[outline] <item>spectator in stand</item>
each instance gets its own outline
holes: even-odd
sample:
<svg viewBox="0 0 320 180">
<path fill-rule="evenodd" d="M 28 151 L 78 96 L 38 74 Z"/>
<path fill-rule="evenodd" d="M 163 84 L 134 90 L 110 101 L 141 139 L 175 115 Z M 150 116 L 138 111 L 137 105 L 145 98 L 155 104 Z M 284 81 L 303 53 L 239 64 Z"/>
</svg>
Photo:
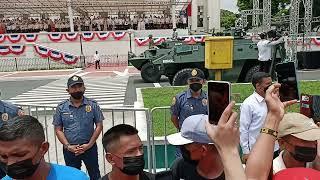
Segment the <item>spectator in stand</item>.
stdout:
<svg viewBox="0 0 320 180">
<path fill-rule="evenodd" d="M 135 15 L 132 19 L 130 16 L 118 17 L 109 17 L 105 18 L 100 16 L 96 17 L 74 17 L 74 31 L 103 31 L 122 30 L 126 30 L 132 28 L 136 30 L 155 29 L 172 29 L 172 21 L 171 17 L 162 15 L 148 15 L 143 18 L 139 18 Z M 34 33 L 42 31 L 53 32 L 70 32 L 70 27 L 68 19 L 33 19 L 33 18 L 21 20 L 18 18 L 10 20 L 8 19 L 3 19 L 0 26 L 0 33 Z M 181 28 L 184 26 L 180 23 L 177 27 Z"/>
</svg>

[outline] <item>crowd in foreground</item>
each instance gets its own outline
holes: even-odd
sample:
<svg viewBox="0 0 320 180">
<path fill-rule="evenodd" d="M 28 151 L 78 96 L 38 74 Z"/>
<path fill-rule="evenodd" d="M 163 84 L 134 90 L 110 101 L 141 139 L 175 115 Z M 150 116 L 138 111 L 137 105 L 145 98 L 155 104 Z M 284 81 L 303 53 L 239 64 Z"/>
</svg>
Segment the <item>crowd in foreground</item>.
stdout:
<svg viewBox="0 0 320 180">
<path fill-rule="evenodd" d="M 72 76 L 67 83 L 67 91 L 70 95 L 70 99 L 65 100 L 58 105 L 53 121 L 58 139 L 64 146 L 63 153 L 67 167 L 45 162 L 44 157 L 48 150 L 50 145 L 46 140 L 42 124 L 36 118 L 23 114 L 20 109 L 12 105 L 2 102 L 0 109 L 3 119 L 0 129 L 0 166 L 4 176 L 3 180 L 14 179 L 26 179 L 33 180 L 46 179 L 50 180 L 63 179 L 101 179 L 106 180 L 167 179 L 204 180 L 208 179 L 225 180 L 269 179 L 284 180 L 288 179 L 315 180 L 320 179 L 320 154 L 319 149 L 320 129 L 312 119 L 298 113 L 286 113 L 285 108 L 296 103 L 296 100 L 281 102 L 279 96 L 280 84 L 269 84 L 269 77 L 262 73 L 256 74 L 253 79 L 254 91 L 263 99 L 255 98 L 260 102 L 265 104 L 267 110 L 255 142 L 246 154 L 245 161 L 241 160 L 238 149 L 240 141 L 241 116 L 239 124 L 237 118 L 238 114 L 233 111 L 236 102 L 231 102 L 224 111 L 217 125 L 210 124 L 206 113 L 192 114 L 197 105 L 186 111 L 190 116 L 182 115 L 178 105 L 183 101 L 195 103 L 202 107 L 206 105 L 204 100 L 202 86 L 206 82 L 194 72 L 192 77 L 188 80 L 190 88 L 184 93 L 178 95 L 174 100 L 172 106 L 174 123 L 178 128 L 180 132 L 167 136 L 168 142 L 178 147 L 181 156 L 176 159 L 170 170 L 154 174 L 143 171 L 145 164 L 143 146 L 137 129 L 130 125 L 120 124 L 109 129 L 103 136 L 102 142 L 105 152 L 105 158 L 112 166 L 112 171 L 101 178 L 98 163 L 97 146 L 96 141 L 102 130 L 102 122 L 104 117 L 96 101 L 84 97 L 85 88 L 83 80 L 77 76 Z M 90 177 L 80 170 L 82 161 L 86 166 Z M 280 153 L 274 158 L 277 140 L 280 146 Z"/>
</svg>

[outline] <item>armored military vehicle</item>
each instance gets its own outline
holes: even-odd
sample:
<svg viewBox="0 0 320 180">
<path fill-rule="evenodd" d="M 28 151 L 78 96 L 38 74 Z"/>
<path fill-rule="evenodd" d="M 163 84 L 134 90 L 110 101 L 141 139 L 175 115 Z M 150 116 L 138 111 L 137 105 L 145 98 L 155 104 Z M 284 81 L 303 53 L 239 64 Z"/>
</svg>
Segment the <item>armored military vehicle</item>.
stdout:
<svg viewBox="0 0 320 180">
<path fill-rule="evenodd" d="M 176 86 L 185 85 L 192 69 L 197 68 L 203 71 L 207 78 L 214 79 L 212 71 L 205 68 L 205 42 L 189 44 L 182 41 L 167 41 L 151 49 L 149 49 L 137 56 L 130 52 L 128 59 L 129 63 L 141 71 L 141 76 L 144 81 L 150 83 L 159 82 L 162 75 L 168 77 L 170 84 Z M 258 55 L 258 49 L 256 43 L 249 39 L 235 37 L 234 41 L 233 64 L 233 68 L 228 70 L 223 70 L 222 76 L 222 80 L 234 82 L 247 82 L 251 81 L 252 75 L 259 70 L 259 63 L 257 59 Z M 274 48 L 274 58 L 277 61 L 281 61 L 286 55 L 282 53 L 284 48 L 283 44 Z"/>
</svg>

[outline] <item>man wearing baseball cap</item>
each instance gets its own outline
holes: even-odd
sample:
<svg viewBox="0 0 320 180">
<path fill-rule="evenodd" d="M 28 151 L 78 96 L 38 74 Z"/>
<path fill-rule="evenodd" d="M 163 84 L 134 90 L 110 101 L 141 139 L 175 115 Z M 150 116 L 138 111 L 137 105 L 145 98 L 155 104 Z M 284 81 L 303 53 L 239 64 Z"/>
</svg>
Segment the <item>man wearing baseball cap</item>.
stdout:
<svg viewBox="0 0 320 180">
<path fill-rule="evenodd" d="M 209 116 L 202 114 L 194 115 L 187 118 L 184 121 L 181 128 L 181 132 L 174 134 L 168 136 L 167 138 L 169 143 L 176 146 L 180 146 L 181 153 L 183 158 L 176 159 L 171 168 L 173 175 L 173 179 L 195 180 L 202 179 L 208 179 L 223 180 L 225 179 L 224 172 L 224 167 L 217 149 L 208 136 L 205 127 Z"/>
<path fill-rule="evenodd" d="M 68 79 L 66 91 L 70 94 L 70 98 L 60 103 L 56 109 L 53 119 L 53 124 L 55 127 L 55 133 L 59 140 L 63 145 L 63 152 L 66 165 L 79 169 L 81 169 L 81 164 L 83 160 L 91 180 L 96 180 L 100 178 L 100 174 L 98 160 L 98 154 L 96 141 L 102 130 L 104 117 L 98 104 L 95 100 L 89 99 L 84 96 L 85 88 L 83 79 L 81 77 L 74 75 Z"/>
<path fill-rule="evenodd" d="M 309 163 L 314 161 L 317 155 L 317 142 L 320 138 L 320 128 L 314 123 L 313 119 L 307 117 L 299 113 L 286 113 L 284 117 L 279 126 L 279 132 L 278 136 L 280 145 L 283 149 L 279 156 L 273 161 L 273 173 L 277 173 L 279 171 L 287 168 L 300 167 L 312 167 L 312 163 Z"/>
</svg>

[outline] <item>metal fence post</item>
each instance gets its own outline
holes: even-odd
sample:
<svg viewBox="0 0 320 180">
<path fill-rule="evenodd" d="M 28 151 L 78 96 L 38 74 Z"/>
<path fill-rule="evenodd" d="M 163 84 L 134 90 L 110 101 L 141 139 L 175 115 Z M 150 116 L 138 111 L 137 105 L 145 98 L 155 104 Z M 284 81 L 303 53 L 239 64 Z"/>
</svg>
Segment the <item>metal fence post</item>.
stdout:
<svg viewBox="0 0 320 180">
<path fill-rule="evenodd" d="M 18 59 L 14 58 L 15 62 L 16 71 L 18 71 L 18 67 L 17 60 Z"/>
<path fill-rule="evenodd" d="M 50 70 L 51 69 L 50 65 L 50 61 L 49 57 L 47 58 L 48 64 L 48 69 Z"/>
</svg>

